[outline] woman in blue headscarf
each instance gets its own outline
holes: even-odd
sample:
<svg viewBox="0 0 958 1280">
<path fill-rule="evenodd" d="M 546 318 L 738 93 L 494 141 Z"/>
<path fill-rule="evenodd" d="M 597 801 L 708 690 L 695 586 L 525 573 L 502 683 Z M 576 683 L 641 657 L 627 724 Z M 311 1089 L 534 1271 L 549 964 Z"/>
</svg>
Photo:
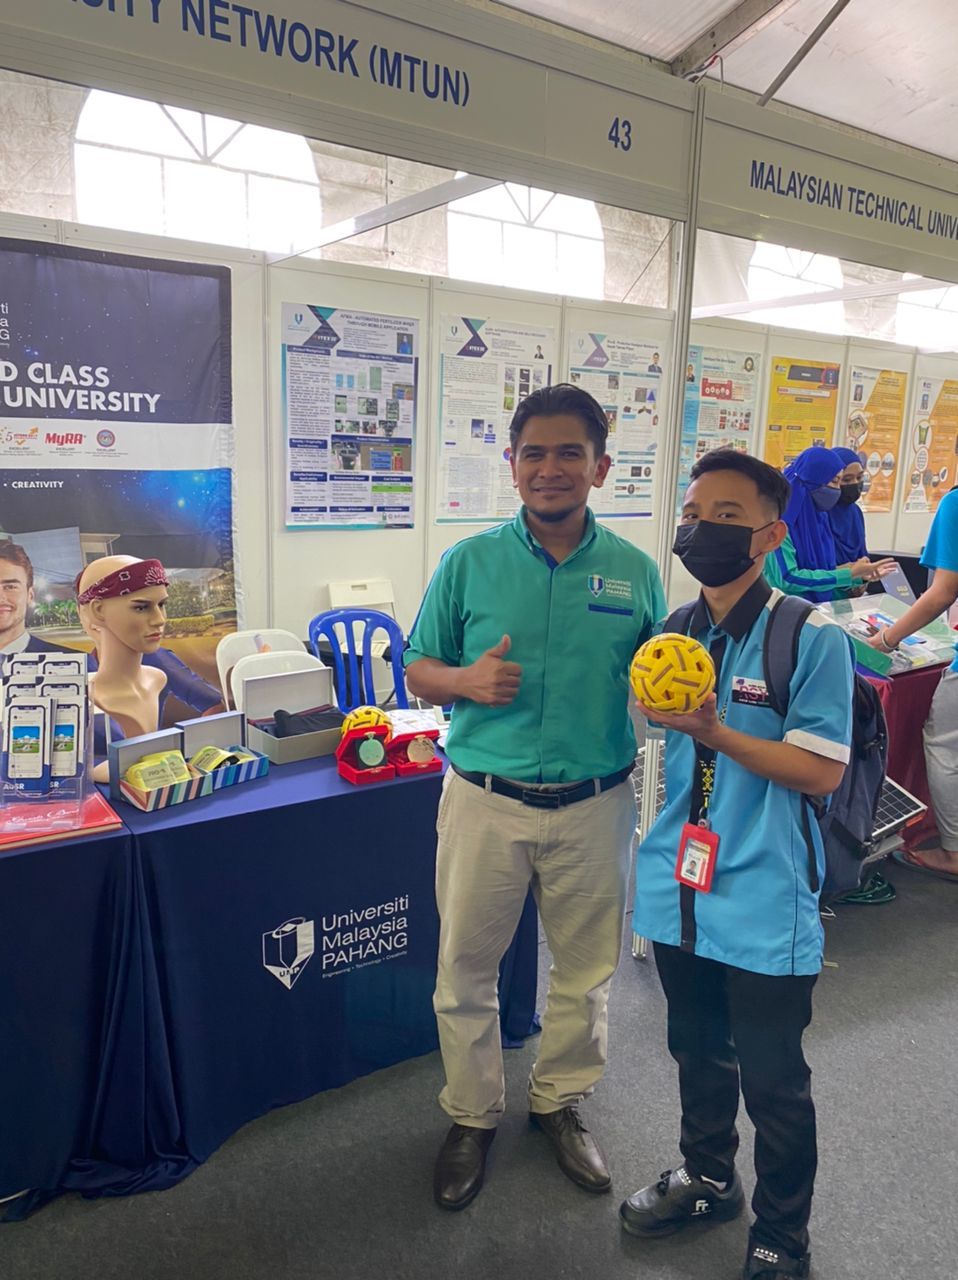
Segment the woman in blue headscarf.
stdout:
<svg viewBox="0 0 958 1280">
<path fill-rule="evenodd" d="M 863 491 L 862 480 L 865 473 L 858 454 L 850 449 L 841 447 L 833 450 L 841 460 L 844 467 L 840 480 L 840 499 L 828 514 L 835 545 L 836 558 L 839 563 L 853 562 L 867 555 L 865 540 L 865 525 L 863 513 L 858 503 Z"/>
<path fill-rule="evenodd" d="M 788 535 L 778 550 L 765 558 L 765 577 L 786 594 L 801 596 L 816 604 L 847 596 L 855 589 L 889 571 L 895 563 L 890 560 L 873 563 L 865 556 L 839 564 L 829 514 L 841 497 L 840 480 L 845 463 L 835 450 L 814 445 L 799 455 L 783 472 L 791 484 L 791 497 L 782 518 L 788 527 Z"/>
</svg>

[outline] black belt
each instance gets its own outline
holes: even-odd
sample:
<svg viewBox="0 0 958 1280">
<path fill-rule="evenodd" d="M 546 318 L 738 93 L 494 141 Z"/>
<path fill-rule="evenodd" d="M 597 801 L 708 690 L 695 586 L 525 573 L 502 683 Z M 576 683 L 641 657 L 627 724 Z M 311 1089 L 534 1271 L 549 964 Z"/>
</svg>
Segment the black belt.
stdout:
<svg viewBox="0 0 958 1280">
<path fill-rule="evenodd" d="M 496 776 L 483 773 L 466 771 L 452 764 L 453 771 L 466 781 L 486 790 L 487 777 L 490 781 L 489 789 L 494 793 L 515 799 L 530 807 L 557 809 L 593 797 L 618 785 L 627 779 L 634 770 L 634 763 L 605 777 L 572 785 L 561 791 L 555 791 L 526 788 Z M 598 793 L 595 787 L 598 781 Z"/>
</svg>

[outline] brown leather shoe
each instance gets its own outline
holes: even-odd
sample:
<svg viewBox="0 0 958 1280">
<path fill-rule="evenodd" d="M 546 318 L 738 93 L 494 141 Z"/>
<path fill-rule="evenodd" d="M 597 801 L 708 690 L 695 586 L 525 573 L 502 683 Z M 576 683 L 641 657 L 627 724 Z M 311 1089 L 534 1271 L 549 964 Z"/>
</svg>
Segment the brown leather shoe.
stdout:
<svg viewBox="0 0 958 1280">
<path fill-rule="evenodd" d="M 471 1127 L 454 1123 L 449 1130 L 438 1155 L 434 1175 L 434 1198 L 439 1207 L 449 1210 L 461 1210 L 470 1204 L 478 1194 L 483 1184 L 487 1154 L 496 1134 L 496 1129 Z"/>
<path fill-rule="evenodd" d="M 560 1168 L 577 1185 L 588 1191 L 602 1194 L 611 1189 L 611 1178 L 604 1155 L 595 1139 L 584 1125 L 575 1106 L 569 1106 L 547 1114 L 530 1113 L 530 1120 L 544 1132 L 551 1142 Z"/>
</svg>

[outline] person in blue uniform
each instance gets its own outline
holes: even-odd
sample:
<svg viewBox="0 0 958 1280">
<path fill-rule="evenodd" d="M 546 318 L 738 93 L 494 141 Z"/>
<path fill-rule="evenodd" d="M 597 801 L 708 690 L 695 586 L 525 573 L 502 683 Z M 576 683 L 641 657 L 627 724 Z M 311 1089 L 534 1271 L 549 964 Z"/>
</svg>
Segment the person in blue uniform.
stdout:
<svg viewBox="0 0 958 1280">
<path fill-rule="evenodd" d="M 758 459 L 729 450 L 715 450 L 693 465 L 673 550 L 702 587 L 687 630 L 709 649 L 717 671 L 715 691 L 698 711 L 685 715 L 646 715 L 666 728 L 666 802 L 637 855 L 633 930 L 653 941 L 657 966 L 668 1004 L 668 1045 L 679 1071 L 682 1164 L 628 1198 L 620 1208 L 621 1225 L 632 1234 L 651 1238 L 673 1233 L 694 1220 L 724 1221 L 744 1211 L 744 1195 L 735 1164 L 740 1089 L 755 1130 L 756 1189 L 744 1280 L 776 1280 L 808 1274 L 808 1226 L 817 1161 L 815 1114 L 802 1042 L 824 949 L 817 891 L 825 869 L 819 824 L 809 814 L 807 796 L 828 797 L 841 782 L 850 749 L 852 666 L 849 644 L 840 628 L 814 609 L 802 627 L 786 715 L 772 709 L 764 678 L 763 645 L 770 612 L 781 597 L 763 578 L 763 562 L 784 542 L 789 486 L 780 473 Z"/>
<path fill-rule="evenodd" d="M 869 557 L 866 546 L 864 514 L 859 504 L 863 491 L 864 470 L 858 454 L 849 448 L 838 447 L 833 450 L 845 466 L 840 477 L 840 497 L 828 514 L 834 544 L 836 560 L 839 564 L 851 563 Z"/>
</svg>

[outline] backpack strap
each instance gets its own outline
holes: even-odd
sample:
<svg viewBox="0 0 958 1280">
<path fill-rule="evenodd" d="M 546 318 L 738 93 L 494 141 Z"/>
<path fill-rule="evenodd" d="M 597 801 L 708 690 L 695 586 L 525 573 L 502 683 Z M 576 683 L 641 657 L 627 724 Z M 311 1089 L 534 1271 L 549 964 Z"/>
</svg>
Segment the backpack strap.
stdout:
<svg viewBox="0 0 958 1280">
<path fill-rule="evenodd" d="M 698 601 L 693 601 L 680 606 L 671 613 L 664 623 L 663 631 L 669 633 L 688 634 L 688 629 Z"/>
<path fill-rule="evenodd" d="M 802 598 L 783 595 L 774 603 L 765 631 L 763 650 L 763 673 L 772 708 L 783 718 L 787 712 L 789 699 L 790 682 L 798 663 L 799 647 L 802 628 L 815 606 Z"/>
</svg>

